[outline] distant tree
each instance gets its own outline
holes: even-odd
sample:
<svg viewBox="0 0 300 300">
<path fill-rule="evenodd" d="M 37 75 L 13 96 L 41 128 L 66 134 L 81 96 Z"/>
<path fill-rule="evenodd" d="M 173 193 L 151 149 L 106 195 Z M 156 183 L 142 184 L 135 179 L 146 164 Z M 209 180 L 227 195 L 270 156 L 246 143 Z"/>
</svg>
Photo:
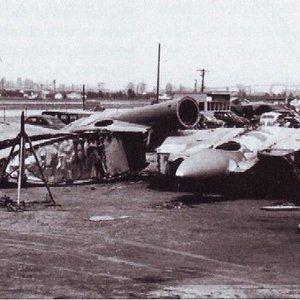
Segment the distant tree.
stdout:
<svg viewBox="0 0 300 300">
<path fill-rule="evenodd" d="M 21 77 L 18 77 L 17 80 L 16 84 L 17 82 L 17 87 L 18 89 L 22 89 L 23 87 L 23 82 Z"/>
<path fill-rule="evenodd" d="M 5 81 L 5 77 L 2 77 L 1 80 L 1 89 L 3 93 Z"/>
<path fill-rule="evenodd" d="M 117 91 L 119 92 L 112 93 L 112 98 L 115 99 L 124 99 L 128 96 L 126 94 L 121 91 Z"/>
<path fill-rule="evenodd" d="M 29 79 L 25 79 L 24 82 L 24 88 L 27 89 L 32 89 L 34 84 L 33 80 Z"/>
<path fill-rule="evenodd" d="M 133 91 L 135 91 L 135 84 L 133 82 L 129 82 L 127 85 L 127 90 L 129 90 L 129 89 Z"/>
<path fill-rule="evenodd" d="M 172 83 L 168 82 L 166 85 L 165 90 L 167 94 L 172 94 L 173 90 L 173 86 Z"/>
<path fill-rule="evenodd" d="M 104 96 L 103 92 L 100 90 L 99 89 L 98 96 L 98 97 L 102 99 Z"/>
<path fill-rule="evenodd" d="M 179 90 L 181 92 L 185 92 L 186 90 L 186 88 L 181 84 L 180 83 Z"/>
<path fill-rule="evenodd" d="M 287 92 L 285 91 L 283 91 L 279 94 L 278 95 L 285 98 L 287 96 Z"/>
<path fill-rule="evenodd" d="M 87 99 L 97 99 L 99 95 L 97 92 L 94 92 L 90 91 L 88 92 L 87 93 Z"/>
<path fill-rule="evenodd" d="M 136 95 L 134 91 L 135 90 L 129 89 L 128 88 L 127 94 L 129 99 L 134 99 Z"/>
<path fill-rule="evenodd" d="M 139 82 L 141 83 L 138 83 L 136 90 L 136 91 L 138 94 L 142 94 L 146 92 L 146 84 L 143 82 Z"/>
</svg>

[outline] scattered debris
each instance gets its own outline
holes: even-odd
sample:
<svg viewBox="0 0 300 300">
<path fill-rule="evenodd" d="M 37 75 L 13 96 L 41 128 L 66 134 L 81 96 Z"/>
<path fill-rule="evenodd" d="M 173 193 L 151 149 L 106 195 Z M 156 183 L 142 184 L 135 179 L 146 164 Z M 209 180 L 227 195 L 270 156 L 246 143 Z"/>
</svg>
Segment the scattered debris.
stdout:
<svg viewBox="0 0 300 300">
<path fill-rule="evenodd" d="M 122 216 L 118 217 L 117 215 L 117 217 L 109 216 L 92 216 L 88 219 L 91 221 L 98 221 L 96 222 L 103 221 L 110 221 L 114 220 L 121 219 L 129 218 L 131 216 Z"/>
<path fill-rule="evenodd" d="M 2 196 L 4 197 L 0 197 L 0 207 L 5 207 L 8 211 L 12 212 L 19 211 L 24 211 L 25 209 L 25 203 L 23 200 L 19 205 L 8 196 L 6 195 Z"/>
<path fill-rule="evenodd" d="M 154 208 L 163 209 L 180 209 L 186 207 L 193 207 L 190 205 L 184 204 L 183 202 L 173 201 L 169 201 L 171 202 L 167 202 L 156 204 L 152 207 Z"/>
<path fill-rule="evenodd" d="M 283 203 L 279 203 L 272 205 L 268 206 L 264 206 L 260 208 L 263 210 L 272 211 L 286 211 L 299 210 L 299 206 L 297 206 L 293 203 L 285 202 Z"/>
</svg>

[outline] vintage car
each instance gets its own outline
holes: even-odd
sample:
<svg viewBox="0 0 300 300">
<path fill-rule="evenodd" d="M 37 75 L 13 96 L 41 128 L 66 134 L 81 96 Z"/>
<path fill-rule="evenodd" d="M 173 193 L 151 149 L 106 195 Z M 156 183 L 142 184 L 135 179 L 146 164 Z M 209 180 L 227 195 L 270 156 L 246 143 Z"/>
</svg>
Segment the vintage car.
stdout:
<svg viewBox="0 0 300 300">
<path fill-rule="evenodd" d="M 239 116 L 233 112 L 231 111 L 216 111 L 215 110 L 214 115 L 216 118 L 225 122 L 225 127 L 235 127 L 239 128 L 250 126 L 251 124 L 249 120 L 243 117 Z"/>
<path fill-rule="evenodd" d="M 44 127 L 45 128 L 57 129 L 61 129 L 66 126 L 65 125 L 59 118 L 53 116 L 43 115 L 33 115 L 35 116 L 30 116 L 25 119 L 25 123 L 27 124 Z"/>
<path fill-rule="evenodd" d="M 273 112 L 268 112 L 261 115 L 259 122 L 259 125 L 262 126 L 283 126 L 285 122 L 284 117 L 284 115 L 279 112 L 271 111 Z"/>
<path fill-rule="evenodd" d="M 64 124 L 68 124 L 81 118 L 90 116 L 93 113 L 91 112 L 75 112 L 69 111 L 67 112 L 51 110 L 52 111 L 47 110 L 42 112 L 42 115 L 47 115 L 56 117 L 60 119 Z"/>
<path fill-rule="evenodd" d="M 200 112 L 200 120 L 198 126 L 196 127 L 200 129 L 205 128 L 203 129 L 211 128 L 225 127 L 225 122 L 216 118 L 212 113 L 208 112 Z"/>
</svg>

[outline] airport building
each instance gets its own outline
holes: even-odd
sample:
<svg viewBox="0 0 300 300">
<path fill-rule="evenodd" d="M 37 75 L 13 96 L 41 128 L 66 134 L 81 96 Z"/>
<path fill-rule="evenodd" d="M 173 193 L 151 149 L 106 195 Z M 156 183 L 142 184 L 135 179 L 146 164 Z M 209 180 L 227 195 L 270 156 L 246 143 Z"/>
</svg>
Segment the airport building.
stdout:
<svg viewBox="0 0 300 300">
<path fill-rule="evenodd" d="M 216 92 L 196 93 L 194 92 L 192 93 L 176 94 L 175 98 L 181 98 L 185 96 L 189 96 L 195 99 L 199 104 L 200 111 L 209 111 L 226 110 L 230 110 L 230 105 L 231 93 L 227 92 Z"/>
</svg>

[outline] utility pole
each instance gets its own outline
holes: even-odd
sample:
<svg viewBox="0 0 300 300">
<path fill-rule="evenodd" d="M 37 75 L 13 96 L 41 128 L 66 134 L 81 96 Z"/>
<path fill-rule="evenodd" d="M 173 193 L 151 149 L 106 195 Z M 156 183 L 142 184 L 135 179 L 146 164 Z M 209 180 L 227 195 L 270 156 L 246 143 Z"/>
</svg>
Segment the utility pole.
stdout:
<svg viewBox="0 0 300 300">
<path fill-rule="evenodd" d="M 4 85 L 5 81 L 4 77 L 2 77 L 1 82 L 1 87 L 2 93 L 4 90 Z"/>
<path fill-rule="evenodd" d="M 288 105 L 288 87 L 289 86 L 285 85 L 285 105 Z"/>
<path fill-rule="evenodd" d="M 159 92 L 160 76 L 160 52 L 161 46 L 159 42 L 158 49 L 158 61 L 157 76 L 157 98 L 156 100 L 158 104 L 159 101 Z"/>
<path fill-rule="evenodd" d="M 208 71 L 206 70 L 203 68 L 204 69 L 200 69 L 196 70 L 201 72 L 200 76 L 202 77 L 201 84 L 201 92 L 203 92 L 205 87 L 204 84 L 205 73 Z"/>
<path fill-rule="evenodd" d="M 53 80 L 53 89 L 55 95 L 56 93 L 56 80 Z"/>
<path fill-rule="evenodd" d="M 194 87 L 194 91 L 196 94 L 197 90 L 197 79 L 195 79 Z"/>
<path fill-rule="evenodd" d="M 85 86 L 83 83 L 82 97 L 83 110 L 85 110 Z"/>
</svg>

